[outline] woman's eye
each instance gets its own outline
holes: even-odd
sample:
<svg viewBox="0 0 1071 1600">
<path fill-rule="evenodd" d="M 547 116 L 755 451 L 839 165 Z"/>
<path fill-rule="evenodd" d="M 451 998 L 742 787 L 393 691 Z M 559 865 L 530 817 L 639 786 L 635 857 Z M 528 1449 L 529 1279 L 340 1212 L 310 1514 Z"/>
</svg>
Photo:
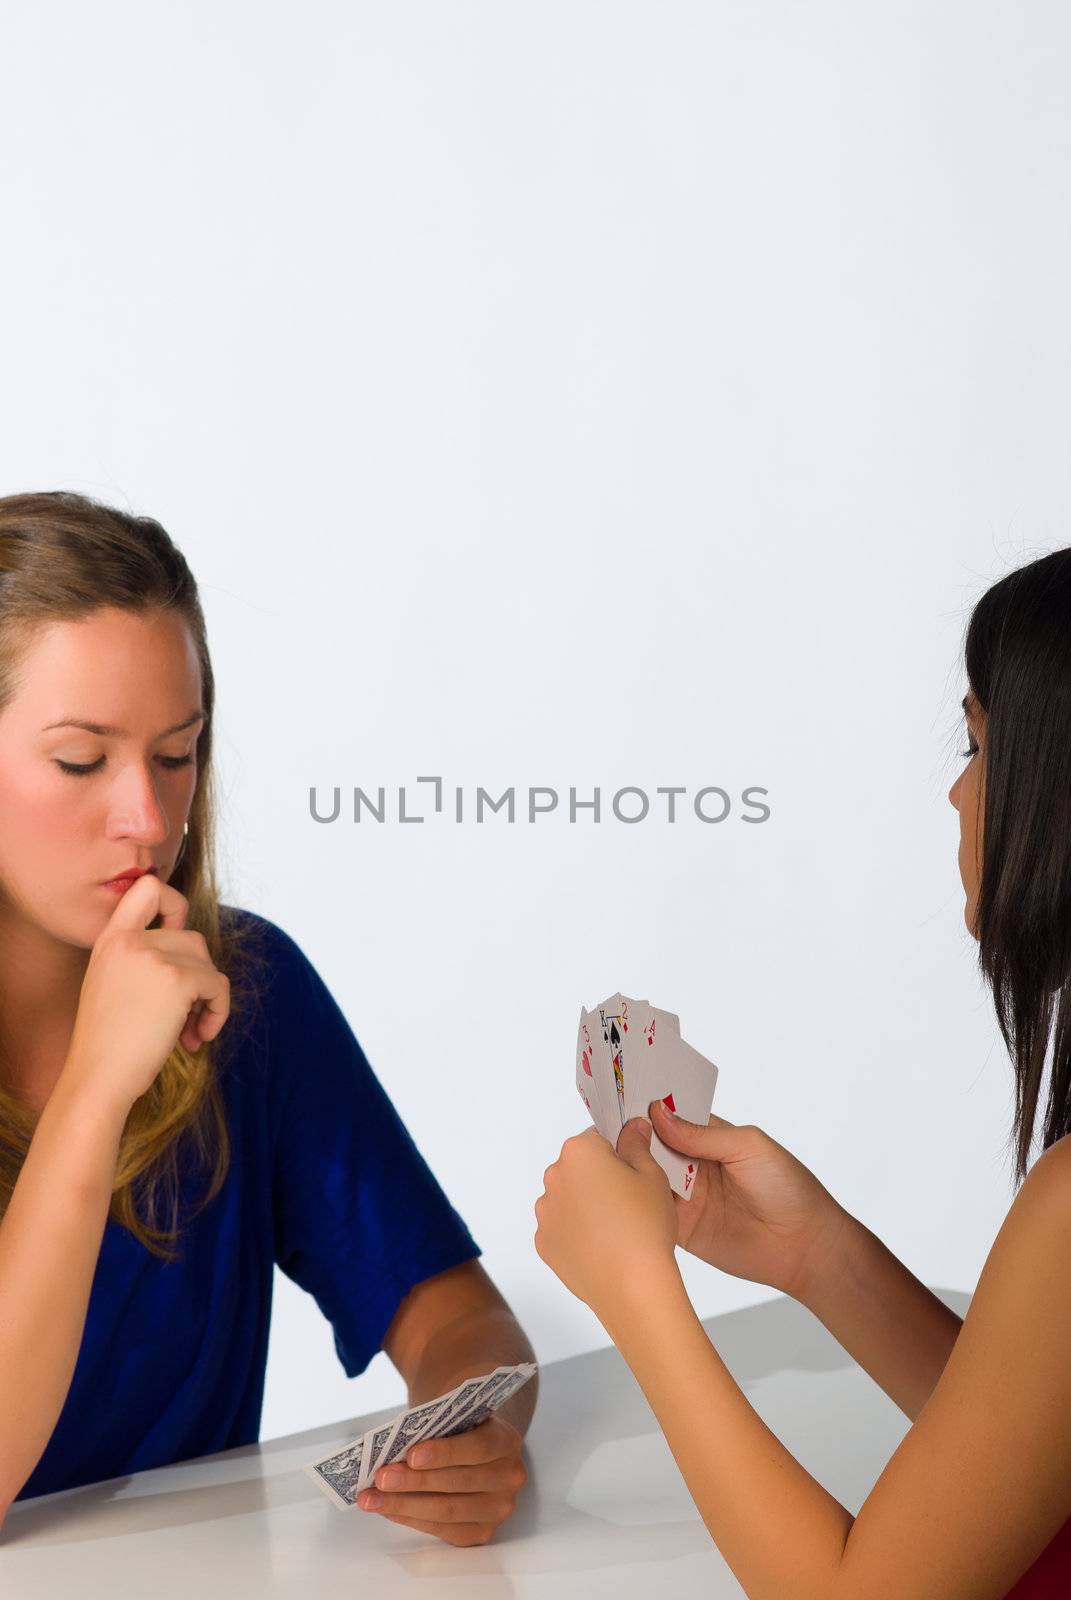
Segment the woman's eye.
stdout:
<svg viewBox="0 0 1071 1600">
<path fill-rule="evenodd" d="M 979 746 L 972 740 L 967 749 L 961 751 L 960 755 L 965 758 L 971 757 L 978 753 Z"/>
<path fill-rule="evenodd" d="M 97 770 L 103 763 L 105 757 L 101 756 L 95 762 L 87 764 L 78 764 L 65 761 L 60 758 L 56 758 L 56 764 L 65 772 L 78 775 L 85 775 Z"/>
<path fill-rule="evenodd" d="M 103 755 L 93 762 L 85 764 L 71 763 L 55 757 L 56 764 L 65 772 L 75 775 L 87 775 L 100 769 L 105 759 Z M 179 768 L 190 765 L 194 759 L 192 753 L 182 757 L 159 757 L 160 764 L 169 769 Z"/>
</svg>

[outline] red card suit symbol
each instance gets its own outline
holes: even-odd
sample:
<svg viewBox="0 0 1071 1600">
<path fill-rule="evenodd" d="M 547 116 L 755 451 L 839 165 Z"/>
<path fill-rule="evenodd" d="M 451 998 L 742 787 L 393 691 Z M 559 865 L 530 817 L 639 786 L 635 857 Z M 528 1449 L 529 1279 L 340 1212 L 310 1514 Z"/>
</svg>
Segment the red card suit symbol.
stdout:
<svg viewBox="0 0 1071 1600">
<path fill-rule="evenodd" d="M 689 1163 L 684 1180 L 685 1191 L 686 1195 L 694 1177 L 694 1165 Z"/>
<path fill-rule="evenodd" d="M 656 1019 L 653 1019 L 649 1027 L 647 1034 L 647 1042 L 649 1046 L 653 1044 L 656 1024 Z"/>
<path fill-rule="evenodd" d="M 672 1093 L 663 1098 L 663 1103 L 671 1112 L 675 1113 L 676 1110 Z"/>
<path fill-rule="evenodd" d="M 582 1054 L 582 1063 L 584 1072 L 590 1077 L 593 1077 L 592 1069 L 590 1063 L 588 1052 L 585 1050 Z"/>
</svg>

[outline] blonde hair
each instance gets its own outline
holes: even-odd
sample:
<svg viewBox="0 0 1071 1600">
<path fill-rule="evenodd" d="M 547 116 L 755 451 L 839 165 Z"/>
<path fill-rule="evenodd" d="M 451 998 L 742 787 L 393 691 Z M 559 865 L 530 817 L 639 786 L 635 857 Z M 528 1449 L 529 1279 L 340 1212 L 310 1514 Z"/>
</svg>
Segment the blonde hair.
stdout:
<svg viewBox="0 0 1071 1600">
<path fill-rule="evenodd" d="M 168 609 L 186 620 L 200 663 L 204 722 L 197 743 L 197 775 L 184 847 L 169 881 L 189 900 L 185 926 L 203 934 L 213 963 L 231 979 L 231 1012 L 219 1040 L 203 1044 L 195 1057 L 178 1042 L 148 1090 L 133 1105 L 121 1138 L 109 1217 L 130 1231 L 153 1255 L 173 1261 L 179 1230 L 180 1187 L 185 1158 L 192 1154 L 208 1173 L 208 1187 L 190 1215 L 200 1212 L 221 1188 L 230 1166 L 230 1144 L 217 1070 L 218 1048 L 254 995 L 253 923 L 221 916 L 214 855 L 215 798 L 211 759 L 214 683 L 197 585 L 184 558 L 157 520 L 135 516 L 74 493 L 58 491 L 0 497 L 0 712 L 18 688 L 18 664 L 35 628 L 49 622 L 81 619 L 102 607 L 116 607 L 142 615 Z M 39 1115 L 0 1082 L 0 1217 L 7 1208 Z"/>
</svg>

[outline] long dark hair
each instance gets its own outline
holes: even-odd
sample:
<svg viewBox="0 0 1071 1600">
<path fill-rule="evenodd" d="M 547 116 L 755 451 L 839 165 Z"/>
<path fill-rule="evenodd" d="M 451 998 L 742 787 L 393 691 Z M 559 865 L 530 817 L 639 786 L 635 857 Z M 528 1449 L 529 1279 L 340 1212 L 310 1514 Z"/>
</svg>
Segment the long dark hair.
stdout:
<svg viewBox="0 0 1071 1600">
<path fill-rule="evenodd" d="M 1042 1132 L 1043 1150 L 1071 1130 L 1071 547 L 1050 553 L 1006 575 L 983 594 L 970 616 L 964 647 L 968 682 L 986 715 L 981 821 L 981 876 L 975 925 L 980 969 L 993 994 L 998 1022 L 1015 1070 L 1015 1179 L 1020 1183 L 1027 1170 L 1049 1045 L 1052 1053 Z"/>
</svg>

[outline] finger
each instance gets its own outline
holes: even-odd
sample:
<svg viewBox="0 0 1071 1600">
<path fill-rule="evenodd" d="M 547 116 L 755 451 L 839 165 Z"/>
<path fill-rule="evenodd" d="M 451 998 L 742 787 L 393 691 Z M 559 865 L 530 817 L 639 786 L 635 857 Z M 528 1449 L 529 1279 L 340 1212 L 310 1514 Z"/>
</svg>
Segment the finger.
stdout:
<svg viewBox="0 0 1071 1600">
<path fill-rule="evenodd" d="M 148 939 L 155 951 L 184 960 L 211 960 L 209 950 L 203 934 L 196 930 L 186 928 L 178 929 L 159 928 L 146 930 Z"/>
<path fill-rule="evenodd" d="M 736 1125 L 723 1118 L 711 1115 L 706 1126 L 692 1122 L 672 1112 L 659 1100 L 650 1102 L 649 1111 L 651 1122 L 659 1136 L 667 1145 L 683 1154 L 695 1155 L 716 1161 L 732 1161 L 753 1153 L 755 1135 L 760 1131 L 749 1125 Z"/>
<path fill-rule="evenodd" d="M 196 987 L 196 994 L 192 1001 L 187 1026 L 193 1026 L 194 1048 L 201 1042 L 215 1038 L 222 1029 L 230 1010 L 230 980 L 208 960 L 183 954 L 170 957 L 174 965 L 183 966 L 192 972 Z"/>
<path fill-rule="evenodd" d="M 508 1493 L 516 1494 L 527 1480 L 527 1471 L 518 1457 L 508 1461 L 500 1460 L 481 1465 L 446 1467 L 436 1469 L 416 1470 L 398 1463 L 380 1469 L 374 1475 L 374 1484 L 377 1490 L 391 1491 L 445 1493 L 469 1492 Z"/>
<path fill-rule="evenodd" d="M 645 1118 L 637 1117 L 625 1123 L 619 1134 L 616 1149 L 618 1156 L 637 1171 L 647 1171 L 650 1167 L 661 1171 L 651 1154 L 650 1147 L 650 1139 L 652 1135 L 652 1126 Z"/>
<path fill-rule="evenodd" d="M 200 1009 L 194 1022 L 201 1042 L 207 1042 L 217 1037 L 226 1022 L 230 1009 L 230 982 L 226 975 L 210 966 L 199 1003 Z"/>
<path fill-rule="evenodd" d="M 516 1430 L 505 1433 L 502 1421 L 497 1418 L 491 1418 L 471 1428 L 450 1437 L 423 1441 L 411 1447 L 404 1458 L 408 1467 L 421 1469 L 477 1465 L 499 1459 L 515 1446 Z"/>
<path fill-rule="evenodd" d="M 365 1490 L 358 1495 L 356 1503 L 360 1509 L 451 1524 L 469 1521 L 498 1523 L 510 1514 L 513 1508 L 513 1497 L 502 1494 L 477 1493 L 441 1494 L 411 1493 L 382 1493 Z"/>
<path fill-rule="evenodd" d="M 167 951 L 167 958 L 171 965 L 191 974 L 195 990 L 190 1002 L 190 1009 L 180 1037 L 188 1050 L 195 1051 L 201 1043 L 215 1038 L 222 1029 L 230 1010 L 230 980 L 213 965 L 211 959 L 185 949 Z"/>
<path fill-rule="evenodd" d="M 698 1127 L 704 1130 L 704 1125 L 690 1122 L 668 1108 L 662 1099 L 652 1100 L 648 1108 L 648 1114 L 653 1122 L 655 1114 L 668 1126 Z M 738 1126 L 727 1119 L 711 1112 L 706 1127 L 719 1130 L 731 1130 Z"/>
<path fill-rule="evenodd" d="M 159 916 L 165 929 L 183 929 L 189 902 L 180 892 L 159 878 L 157 874 L 147 872 L 138 877 L 124 893 L 108 921 L 105 932 L 109 934 L 118 929 L 145 929 L 150 921 Z"/>
<path fill-rule="evenodd" d="M 389 1514 L 386 1519 L 398 1524 L 416 1529 L 440 1538 L 451 1544 L 462 1546 L 485 1544 L 490 1541 L 495 1528 L 487 1524 L 468 1523 L 452 1524 L 443 1524 L 412 1518 Z"/>
<path fill-rule="evenodd" d="M 191 1009 L 189 1015 L 180 1035 L 180 1041 L 190 1054 L 196 1054 L 203 1041 L 200 1033 L 199 1020 L 203 1012 L 203 1002 L 198 1000 Z"/>
</svg>

